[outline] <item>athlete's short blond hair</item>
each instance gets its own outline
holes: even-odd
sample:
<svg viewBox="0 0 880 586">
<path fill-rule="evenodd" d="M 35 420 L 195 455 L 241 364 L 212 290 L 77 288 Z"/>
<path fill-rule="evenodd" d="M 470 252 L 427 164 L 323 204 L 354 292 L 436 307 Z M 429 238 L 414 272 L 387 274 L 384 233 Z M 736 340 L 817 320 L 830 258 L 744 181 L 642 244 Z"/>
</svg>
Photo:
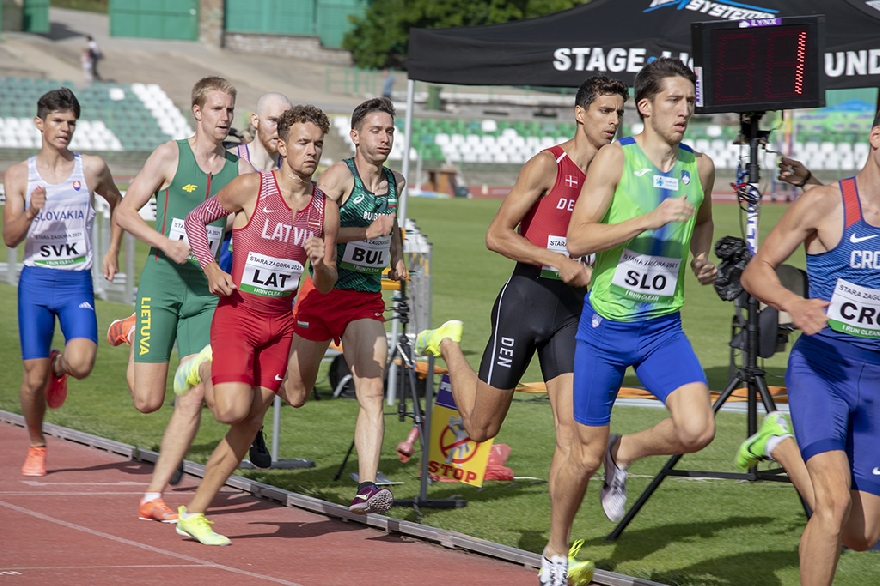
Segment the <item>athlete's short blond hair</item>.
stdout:
<svg viewBox="0 0 880 586">
<path fill-rule="evenodd" d="M 199 106 L 200 108 L 204 106 L 209 92 L 214 91 L 220 91 L 231 96 L 235 100 L 237 93 L 236 88 L 228 81 L 224 78 L 218 77 L 206 77 L 201 79 L 193 86 L 191 96 L 191 107 Z"/>
</svg>

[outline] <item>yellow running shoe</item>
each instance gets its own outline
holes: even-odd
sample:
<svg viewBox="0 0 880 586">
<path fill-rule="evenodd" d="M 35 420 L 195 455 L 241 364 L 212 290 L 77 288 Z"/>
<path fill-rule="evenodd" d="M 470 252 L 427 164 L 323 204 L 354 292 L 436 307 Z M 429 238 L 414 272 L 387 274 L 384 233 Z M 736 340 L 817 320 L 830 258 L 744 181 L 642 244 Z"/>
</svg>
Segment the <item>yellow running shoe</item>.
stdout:
<svg viewBox="0 0 880 586">
<path fill-rule="evenodd" d="M 205 361 L 212 361 L 212 347 L 208 343 L 199 353 L 180 363 L 175 373 L 173 384 L 173 389 L 176 395 L 180 395 L 186 392 L 192 387 L 201 383 L 201 378 L 199 372 L 200 365 Z"/>
<path fill-rule="evenodd" d="M 579 561 L 575 559 L 585 541 L 581 539 L 574 542 L 568 553 L 568 582 L 569 586 L 586 586 L 590 584 L 594 575 L 595 565 L 593 561 Z"/>
<path fill-rule="evenodd" d="M 460 343 L 463 332 L 463 321 L 451 320 L 446 322 L 438 328 L 431 330 L 424 330 L 417 336 L 414 350 L 417 355 L 426 356 L 430 354 L 441 357 L 440 344 L 444 338 L 448 338 L 457 343 Z"/>
<path fill-rule="evenodd" d="M 225 546 L 231 544 L 231 540 L 226 537 L 215 532 L 211 528 L 213 522 L 207 519 L 203 513 L 196 513 L 187 515 L 185 506 L 178 507 L 178 518 L 176 526 L 176 530 L 178 534 L 184 537 L 192 537 L 201 543 L 206 545 Z"/>
</svg>

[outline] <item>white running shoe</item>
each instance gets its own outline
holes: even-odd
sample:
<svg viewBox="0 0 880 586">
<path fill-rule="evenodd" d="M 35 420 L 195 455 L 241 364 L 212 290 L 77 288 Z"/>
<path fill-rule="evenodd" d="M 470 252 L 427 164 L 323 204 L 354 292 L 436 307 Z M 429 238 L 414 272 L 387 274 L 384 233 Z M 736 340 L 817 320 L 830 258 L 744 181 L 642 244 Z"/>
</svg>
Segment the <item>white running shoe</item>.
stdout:
<svg viewBox="0 0 880 586">
<path fill-rule="evenodd" d="M 567 576 L 568 566 L 568 558 L 565 556 L 553 556 L 549 559 L 544 555 L 542 555 L 542 566 L 539 575 L 539 582 L 540 586 L 568 586 L 568 580 Z"/>
<path fill-rule="evenodd" d="M 600 493 L 601 504 L 608 519 L 616 523 L 624 516 L 627 499 L 626 487 L 627 471 L 626 467 L 619 467 L 615 462 L 611 454 L 612 447 L 618 442 L 621 436 L 617 434 L 611 434 L 609 438 L 604 459 L 605 481 Z"/>
</svg>

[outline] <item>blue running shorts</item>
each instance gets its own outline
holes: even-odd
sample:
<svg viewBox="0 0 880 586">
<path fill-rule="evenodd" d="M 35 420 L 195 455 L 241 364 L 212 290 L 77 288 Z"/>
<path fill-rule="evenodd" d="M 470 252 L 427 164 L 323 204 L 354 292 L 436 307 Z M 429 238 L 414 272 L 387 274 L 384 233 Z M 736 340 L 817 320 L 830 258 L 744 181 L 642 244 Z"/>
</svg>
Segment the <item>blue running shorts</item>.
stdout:
<svg viewBox="0 0 880 586">
<path fill-rule="evenodd" d="M 648 320 L 623 322 L 605 319 L 595 312 L 588 298 L 585 302 L 576 337 L 573 399 L 575 420 L 587 426 L 604 426 L 610 423 L 612 409 L 627 368 L 632 366 L 640 380 L 649 392 L 665 403 L 670 393 L 687 384 L 700 382 L 707 385 L 705 374 L 681 326 L 680 313 L 675 313 Z"/>
<path fill-rule="evenodd" d="M 790 410 L 795 434 L 804 461 L 818 454 L 834 451 L 845 451 L 851 464 L 853 489 L 880 496 L 880 383 L 880 353 L 858 348 L 844 342 L 816 334 L 811 336 L 802 335 L 793 346 L 790 354 L 786 376 Z"/>
<path fill-rule="evenodd" d="M 87 338 L 97 344 L 97 323 L 91 271 L 65 271 L 41 267 L 25 266 L 20 275 L 18 287 L 18 314 L 20 341 L 23 360 L 48 358 L 55 329 L 55 315 L 59 320 L 66 341 L 76 338 Z"/>
</svg>

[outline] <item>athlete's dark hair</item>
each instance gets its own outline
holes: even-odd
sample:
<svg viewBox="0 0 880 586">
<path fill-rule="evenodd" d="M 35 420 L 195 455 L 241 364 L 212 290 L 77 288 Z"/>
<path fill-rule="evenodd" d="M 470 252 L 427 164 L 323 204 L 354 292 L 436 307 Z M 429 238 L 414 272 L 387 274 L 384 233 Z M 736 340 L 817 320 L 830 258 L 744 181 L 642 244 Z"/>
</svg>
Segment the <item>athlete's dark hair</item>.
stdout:
<svg viewBox="0 0 880 586">
<path fill-rule="evenodd" d="M 286 141 L 290 130 L 292 126 L 298 123 L 311 123 L 317 126 L 326 134 L 330 131 L 330 123 L 328 118 L 322 110 L 312 105 L 297 105 L 284 112 L 278 120 L 277 125 L 278 136 Z"/>
<path fill-rule="evenodd" d="M 385 97 L 377 97 L 366 101 L 357 106 L 354 110 L 351 119 L 351 129 L 359 130 L 365 118 L 370 114 L 374 112 L 381 112 L 389 114 L 393 120 L 396 114 L 393 104 L 389 98 Z"/>
<path fill-rule="evenodd" d="M 44 121 L 51 112 L 59 110 L 72 110 L 76 119 L 79 119 L 81 112 L 79 101 L 70 89 L 63 87 L 59 89 L 49 91 L 39 98 L 37 105 L 37 116 Z"/>
<path fill-rule="evenodd" d="M 625 102 L 628 98 L 629 94 L 628 88 L 624 83 L 619 80 L 600 75 L 591 77 L 586 80 L 579 86 L 575 101 L 575 106 L 579 106 L 587 110 L 590 104 L 594 102 L 597 97 L 609 95 L 618 95 L 622 97 Z"/>
<path fill-rule="evenodd" d="M 696 84 L 696 74 L 680 60 L 671 58 L 661 57 L 644 66 L 636 76 L 634 81 L 635 101 L 637 105 L 644 99 L 651 100 L 662 90 L 662 79 L 674 77 L 682 77 Z M 640 110 L 639 117 L 644 118 Z"/>
<path fill-rule="evenodd" d="M 873 120 L 872 127 L 876 126 L 880 126 L 880 110 L 878 110 Z"/>
</svg>

